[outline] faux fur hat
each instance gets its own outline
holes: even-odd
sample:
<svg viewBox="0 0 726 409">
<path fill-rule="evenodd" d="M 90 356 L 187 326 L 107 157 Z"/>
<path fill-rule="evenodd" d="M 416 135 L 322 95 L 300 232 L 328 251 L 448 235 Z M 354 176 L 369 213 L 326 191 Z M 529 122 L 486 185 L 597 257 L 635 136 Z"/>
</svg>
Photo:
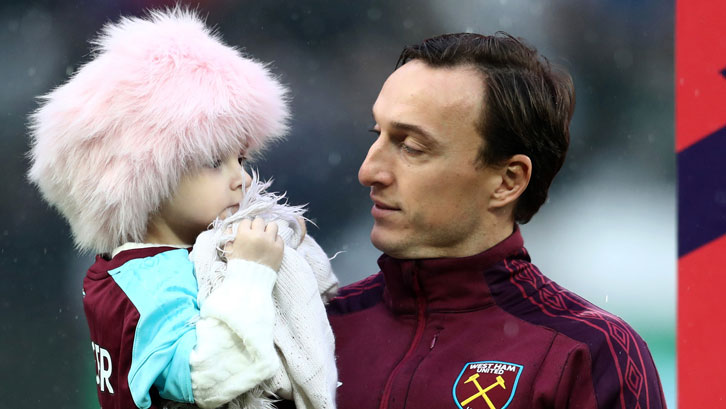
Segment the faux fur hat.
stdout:
<svg viewBox="0 0 726 409">
<path fill-rule="evenodd" d="M 108 23 L 93 43 L 95 56 L 77 71 L 68 81 L 40 99 L 40 106 L 30 117 L 31 142 L 29 180 L 38 186 L 45 200 L 55 206 L 68 221 L 78 249 L 106 253 L 126 241 L 141 241 L 146 232 L 148 219 L 175 190 L 184 175 L 232 154 L 258 151 L 268 141 L 285 135 L 288 121 L 287 91 L 263 64 L 224 44 L 219 36 L 208 28 L 195 12 L 176 8 L 171 10 L 153 11 L 145 18 L 123 18 L 117 23 Z"/>
</svg>

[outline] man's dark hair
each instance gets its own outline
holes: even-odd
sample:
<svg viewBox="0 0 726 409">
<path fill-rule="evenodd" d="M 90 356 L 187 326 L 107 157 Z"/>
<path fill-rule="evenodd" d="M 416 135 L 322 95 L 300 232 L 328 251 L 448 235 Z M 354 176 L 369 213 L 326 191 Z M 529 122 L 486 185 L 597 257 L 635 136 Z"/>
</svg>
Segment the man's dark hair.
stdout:
<svg viewBox="0 0 726 409">
<path fill-rule="evenodd" d="M 412 60 L 421 60 L 430 66 L 443 68 L 471 65 L 483 72 L 484 82 L 484 107 L 477 125 L 484 142 L 480 151 L 479 162 L 484 165 L 499 165 L 516 154 L 526 154 L 533 163 L 530 183 L 516 204 L 513 217 L 517 223 L 527 223 L 546 200 L 549 187 L 556 174 L 563 165 L 569 144 L 569 124 L 574 110 L 575 98 L 573 81 L 566 71 L 554 67 L 532 47 L 507 33 L 499 32 L 492 36 L 469 33 L 447 34 L 428 39 L 422 43 L 405 47 L 398 60 L 396 69 Z"/>
</svg>

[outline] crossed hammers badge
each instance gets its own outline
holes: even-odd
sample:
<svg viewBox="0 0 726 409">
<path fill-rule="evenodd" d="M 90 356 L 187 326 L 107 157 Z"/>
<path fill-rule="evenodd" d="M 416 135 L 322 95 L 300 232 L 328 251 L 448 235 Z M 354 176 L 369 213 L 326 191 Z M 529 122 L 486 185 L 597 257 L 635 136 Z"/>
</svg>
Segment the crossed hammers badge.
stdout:
<svg viewBox="0 0 726 409">
<path fill-rule="evenodd" d="M 462 409 L 505 409 L 512 400 L 523 368 L 521 365 L 498 361 L 481 361 L 467 363 L 455 383 L 453 393 L 458 407 Z"/>
<path fill-rule="evenodd" d="M 485 400 L 490 409 L 497 409 L 493 404 L 489 398 L 486 393 L 487 392 L 497 386 L 501 386 L 502 388 L 506 389 L 505 382 L 501 376 L 497 376 L 497 381 L 485 388 L 481 387 L 477 380 L 481 376 L 477 373 L 470 376 L 465 383 L 473 382 L 479 392 L 473 395 L 467 399 L 461 402 L 461 405 L 464 406 L 480 396 Z"/>
</svg>

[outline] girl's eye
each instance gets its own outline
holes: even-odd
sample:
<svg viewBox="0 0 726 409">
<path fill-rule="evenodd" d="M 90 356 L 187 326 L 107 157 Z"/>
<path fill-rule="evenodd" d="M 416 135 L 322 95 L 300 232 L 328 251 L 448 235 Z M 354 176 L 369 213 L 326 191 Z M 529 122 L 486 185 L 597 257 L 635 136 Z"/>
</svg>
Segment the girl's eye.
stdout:
<svg viewBox="0 0 726 409">
<path fill-rule="evenodd" d="M 244 155 L 240 155 L 238 158 L 238 162 L 240 165 L 244 165 L 245 161 L 246 163 L 248 159 L 247 156 Z"/>
</svg>

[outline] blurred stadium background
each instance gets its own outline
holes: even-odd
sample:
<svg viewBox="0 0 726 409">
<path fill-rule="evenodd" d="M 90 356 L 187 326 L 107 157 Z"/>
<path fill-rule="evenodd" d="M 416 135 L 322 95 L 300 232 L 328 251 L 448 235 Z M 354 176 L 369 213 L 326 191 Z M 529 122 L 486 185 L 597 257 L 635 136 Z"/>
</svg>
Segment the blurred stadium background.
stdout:
<svg viewBox="0 0 726 409">
<path fill-rule="evenodd" d="M 577 88 L 577 102 L 568 161 L 552 187 L 550 200 L 522 232 L 535 263 L 552 279 L 627 320 L 647 340 L 657 364 L 670 408 L 675 408 L 675 287 L 676 245 L 675 162 L 673 152 L 673 2 L 637 1 L 558 0 L 364 1 L 256 1 L 209 0 L 193 3 L 222 34 L 226 42 L 240 47 L 271 66 L 292 89 L 294 120 L 288 142 L 276 146 L 256 165 L 264 177 L 274 177 L 276 190 L 287 192 L 293 203 L 309 203 L 309 215 L 319 227 L 309 229 L 330 255 L 341 252 L 332 262 L 343 283 L 350 283 L 375 272 L 378 253 L 367 240 L 372 221 L 367 190 L 358 184 L 356 174 L 370 143 L 371 106 L 385 78 L 391 73 L 402 46 L 444 32 L 472 31 L 490 34 L 502 30 L 525 38 L 552 61 L 571 70 Z M 95 367 L 82 308 L 81 280 L 93 256 L 75 253 L 66 224 L 26 182 L 27 116 L 36 106 L 35 98 L 60 84 L 90 56 L 88 42 L 104 23 L 128 14 L 140 15 L 145 8 L 174 3 L 136 0 L 30 1 L 4 1 L 0 7 L 0 101 L 3 125 L 0 134 L 0 277 L 0 388 L 3 407 L 97 408 L 94 383 Z"/>
</svg>

